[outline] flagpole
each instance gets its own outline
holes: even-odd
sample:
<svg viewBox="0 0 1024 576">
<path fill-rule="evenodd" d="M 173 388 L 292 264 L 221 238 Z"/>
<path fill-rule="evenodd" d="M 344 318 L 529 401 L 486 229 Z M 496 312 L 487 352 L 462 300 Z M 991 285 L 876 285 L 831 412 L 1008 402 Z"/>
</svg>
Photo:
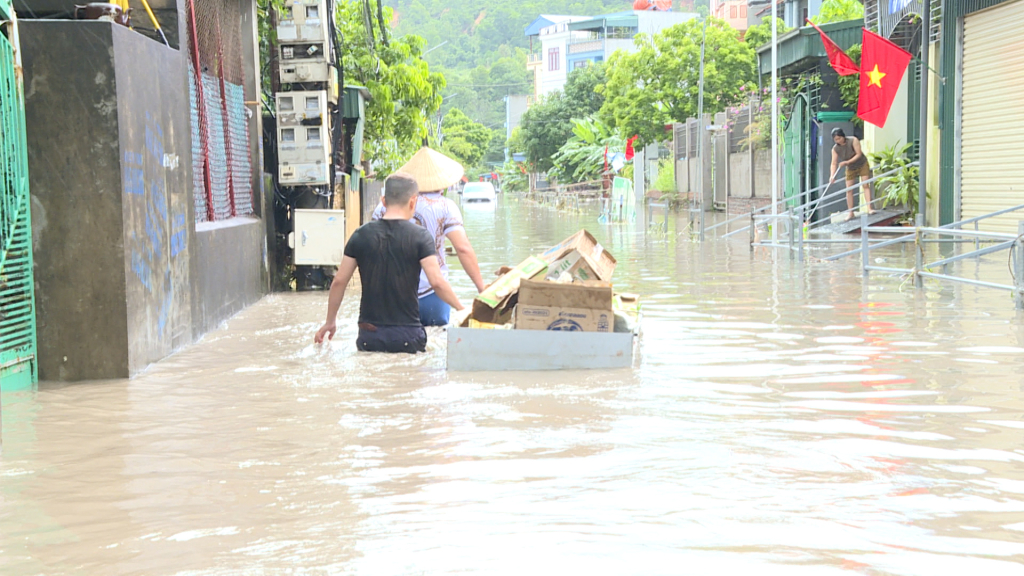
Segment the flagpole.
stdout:
<svg viewBox="0 0 1024 576">
<path fill-rule="evenodd" d="M 699 80 L 698 85 L 698 139 L 697 144 L 698 164 L 699 168 L 697 176 L 697 188 L 700 195 L 699 214 L 699 239 L 702 243 L 705 238 L 705 184 L 704 180 L 705 164 L 705 152 L 704 145 L 706 128 L 704 121 L 703 103 L 704 93 L 705 51 L 708 16 L 704 15 L 703 29 L 700 56 Z"/>
<path fill-rule="evenodd" d="M 772 74 L 771 78 L 772 128 L 771 140 L 772 150 L 771 160 L 772 164 L 771 169 L 771 199 L 772 203 L 771 240 L 773 244 L 778 244 L 778 223 L 777 219 L 778 213 L 778 129 L 778 99 L 777 95 L 778 59 L 777 43 L 778 37 L 777 15 L 778 1 L 771 0 L 772 5 L 771 20 L 772 43 L 771 50 L 771 56 Z"/>
<path fill-rule="evenodd" d="M 931 12 L 930 0 L 925 0 L 922 18 L 922 39 L 920 101 L 919 153 L 918 157 L 919 163 L 919 212 L 921 219 L 918 225 L 922 225 L 926 220 L 927 198 L 927 152 L 929 87 L 929 75 Z"/>
</svg>

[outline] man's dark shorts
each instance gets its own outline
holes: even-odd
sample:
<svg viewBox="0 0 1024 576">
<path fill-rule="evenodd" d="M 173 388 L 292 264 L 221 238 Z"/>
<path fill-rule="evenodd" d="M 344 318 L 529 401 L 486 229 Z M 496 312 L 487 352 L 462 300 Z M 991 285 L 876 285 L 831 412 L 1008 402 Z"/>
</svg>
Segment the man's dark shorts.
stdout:
<svg viewBox="0 0 1024 576">
<path fill-rule="evenodd" d="M 427 337 L 425 329 L 421 326 L 375 326 L 368 324 L 360 324 L 357 342 L 357 349 L 361 351 L 372 352 L 403 353 L 415 354 L 426 350 Z"/>
</svg>

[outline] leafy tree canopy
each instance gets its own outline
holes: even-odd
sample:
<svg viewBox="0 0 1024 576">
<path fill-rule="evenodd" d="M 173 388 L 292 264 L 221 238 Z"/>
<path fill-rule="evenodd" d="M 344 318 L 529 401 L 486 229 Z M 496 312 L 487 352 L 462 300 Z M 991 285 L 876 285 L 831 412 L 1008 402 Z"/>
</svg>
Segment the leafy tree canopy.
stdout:
<svg viewBox="0 0 1024 576">
<path fill-rule="evenodd" d="M 457 108 L 453 108 L 444 117 L 442 125 L 443 138 L 442 151 L 459 161 L 467 171 L 477 167 L 483 158 L 493 137 L 493 132 L 482 125 L 471 120 L 467 115 Z"/>
<path fill-rule="evenodd" d="M 744 41 L 755 51 L 762 46 L 771 42 L 772 33 L 771 28 L 771 21 L 770 17 L 765 17 L 762 23 L 751 27 L 745 32 Z M 791 30 L 781 18 L 776 18 L 777 24 L 777 32 L 779 36 Z"/>
<path fill-rule="evenodd" d="M 643 37 L 636 40 L 640 50 L 634 53 L 616 52 L 608 62 L 608 80 L 601 89 L 606 99 L 600 113 L 601 119 L 624 135 L 638 135 L 642 145 L 664 140 L 664 126 L 673 122 L 682 122 L 698 113 L 700 56 L 703 22 L 692 20 L 667 29 L 655 36 L 653 45 Z M 712 114 L 741 99 L 744 91 L 755 80 L 755 52 L 750 46 L 740 40 L 735 30 L 722 20 L 710 18 L 707 27 L 705 58 L 704 113 Z"/>
<path fill-rule="evenodd" d="M 426 42 L 422 37 L 410 34 L 391 38 L 390 30 L 385 27 L 382 33 L 389 37 L 386 44 L 379 36 L 382 31 L 375 27 L 368 27 L 364 19 L 363 2 L 356 0 L 340 0 L 336 3 L 338 26 L 343 38 L 343 65 L 346 84 L 364 85 L 373 97 L 366 107 L 366 127 L 364 137 L 365 156 L 376 163 L 379 170 L 385 174 L 392 172 L 420 146 L 426 133 L 426 119 L 438 110 L 442 102 L 441 93 L 446 84 L 444 76 L 436 72 L 431 72 L 426 61 L 421 58 Z M 385 22 L 394 18 L 390 8 L 384 8 Z M 369 36 L 371 31 L 378 37 L 373 41 Z"/>
<path fill-rule="evenodd" d="M 553 167 L 553 158 L 559 150 L 573 135 L 573 120 L 594 116 L 603 104 L 603 96 L 594 90 L 604 79 L 604 66 L 593 66 L 575 70 L 569 74 L 564 92 L 555 92 L 530 108 L 523 117 L 520 129 L 521 134 L 512 136 L 522 148 L 535 171 L 546 172 Z"/>
<path fill-rule="evenodd" d="M 860 19 L 864 18 L 864 5 L 858 0 L 825 0 L 822 4 L 818 15 L 811 19 L 817 25 L 829 23 Z"/>
</svg>

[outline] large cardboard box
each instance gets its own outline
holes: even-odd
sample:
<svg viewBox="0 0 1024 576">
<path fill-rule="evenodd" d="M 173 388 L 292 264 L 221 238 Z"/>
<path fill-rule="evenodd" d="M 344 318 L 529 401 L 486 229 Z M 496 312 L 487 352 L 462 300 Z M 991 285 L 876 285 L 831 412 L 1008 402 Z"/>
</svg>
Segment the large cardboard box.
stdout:
<svg viewBox="0 0 1024 576">
<path fill-rule="evenodd" d="M 503 324 L 509 322 L 512 317 L 512 312 L 517 302 L 517 294 L 521 280 L 532 278 L 542 275 L 547 269 L 547 262 L 536 257 L 529 257 L 519 265 L 503 275 L 476 298 L 473 303 L 472 319 L 484 323 Z"/>
<path fill-rule="evenodd" d="M 515 316 L 515 328 L 526 330 L 576 331 L 581 332 L 612 332 L 614 325 L 614 314 L 612 310 L 612 286 L 607 283 L 577 284 L 563 284 L 551 282 L 524 280 L 520 282 L 518 303 Z"/>
<path fill-rule="evenodd" d="M 564 240 L 544 253 L 542 257 L 549 265 L 549 279 L 563 281 L 579 280 L 583 281 L 592 280 L 611 281 L 617 262 L 613 256 L 598 243 L 594 236 L 585 230 L 581 230 L 572 236 Z"/>
</svg>

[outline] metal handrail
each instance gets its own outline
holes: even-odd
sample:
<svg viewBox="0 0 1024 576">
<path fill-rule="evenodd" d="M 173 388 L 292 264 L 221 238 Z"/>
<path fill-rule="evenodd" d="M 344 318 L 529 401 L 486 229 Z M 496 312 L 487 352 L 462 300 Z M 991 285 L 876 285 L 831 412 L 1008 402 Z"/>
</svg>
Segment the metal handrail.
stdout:
<svg viewBox="0 0 1024 576">
<path fill-rule="evenodd" d="M 964 220 L 955 222 L 937 227 L 943 230 L 955 229 L 966 224 L 971 224 L 983 220 L 1019 210 L 1024 209 L 1024 204 Z M 869 250 L 894 245 L 915 238 L 915 234 L 908 234 L 903 236 L 885 241 L 881 243 L 870 246 Z M 848 256 L 860 253 L 860 250 L 853 250 L 823 258 L 827 261 L 833 261 Z"/>
<path fill-rule="evenodd" d="M 794 211 L 798 211 L 813 204 L 819 204 L 826 199 L 839 197 L 849 191 L 854 190 L 866 184 L 872 184 L 876 179 L 887 177 L 905 168 L 904 167 L 894 169 L 873 177 L 867 180 L 825 195 L 815 200 L 810 200 L 794 207 Z M 769 209 L 774 205 L 779 205 L 791 200 L 787 198 L 785 198 L 752 211 L 716 224 L 704 230 L 707 232 L 742 219 L 746 219 L 753 215 Z M 829 183 L 799 193 L 802 196 L 820 189 L 825 189 L 833 183 Z M 748 228 L 743 228 L 726 234 L 723 238 L 745 230 Z M 809 227 L 813 227 L 814 225 L 825 220 L 823 219 L 811 223 Z M 918 164 L 916 162 L 908 164 L 908 166 L 913 166 Z M 873 203 L 881 199 L 874 199 Z"/>
</svg>

